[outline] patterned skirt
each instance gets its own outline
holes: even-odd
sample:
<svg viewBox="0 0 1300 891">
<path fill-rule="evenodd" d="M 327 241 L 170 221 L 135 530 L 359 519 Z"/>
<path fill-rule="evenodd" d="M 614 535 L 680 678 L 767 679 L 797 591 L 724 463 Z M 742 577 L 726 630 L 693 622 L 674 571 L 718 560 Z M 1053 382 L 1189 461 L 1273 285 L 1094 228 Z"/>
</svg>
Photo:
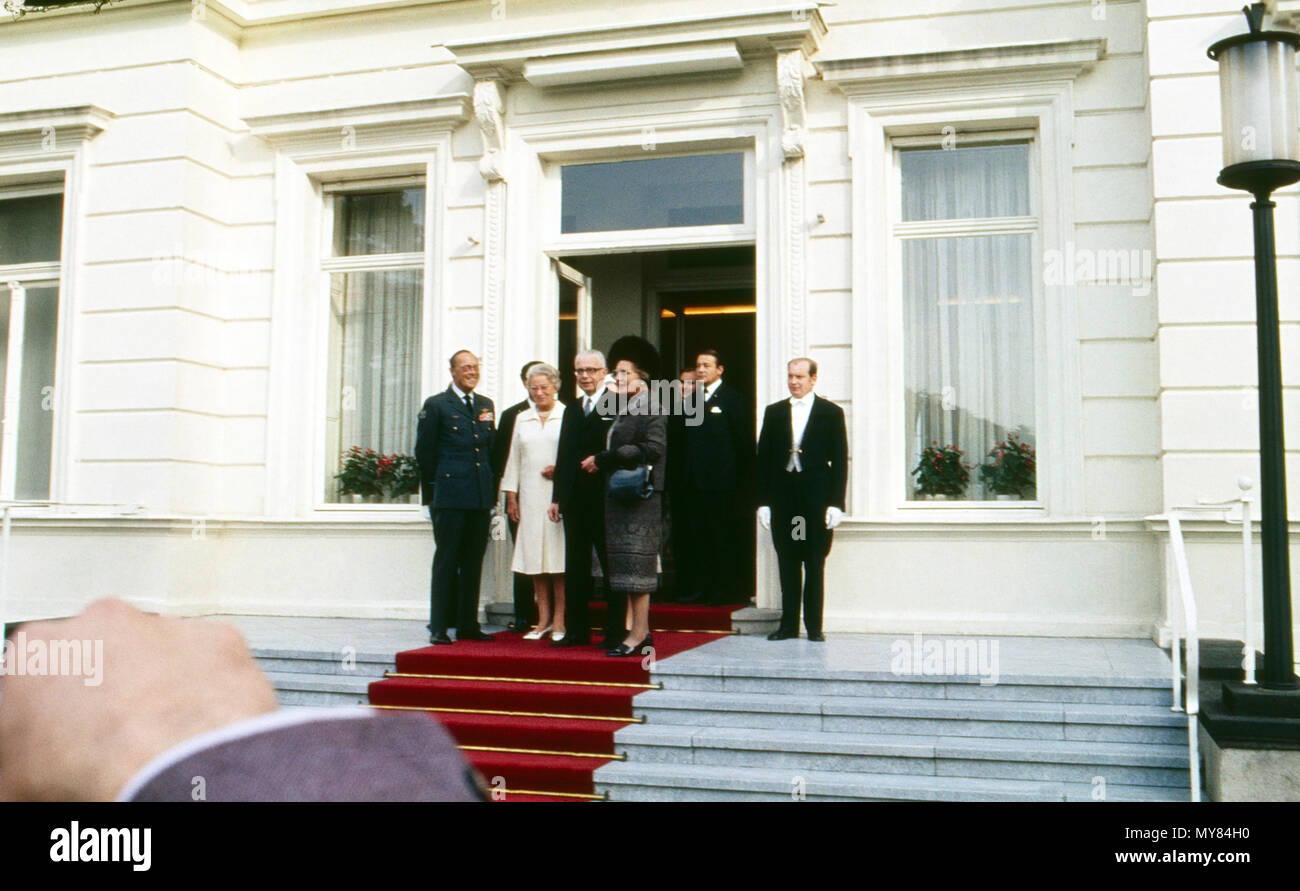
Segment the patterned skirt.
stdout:
<svg viewBox="0 0 1300 891">
<path fill-rule="evenodd" d="M 657 490 L 650 498 L 631 503 L 613 500 L 606 492 L 605 501 L 605 519 L 606 547 L 611 590 L 629 593 L 647 593 L 657 590 L 662 528 L 661 495 Z"/>
</svg>

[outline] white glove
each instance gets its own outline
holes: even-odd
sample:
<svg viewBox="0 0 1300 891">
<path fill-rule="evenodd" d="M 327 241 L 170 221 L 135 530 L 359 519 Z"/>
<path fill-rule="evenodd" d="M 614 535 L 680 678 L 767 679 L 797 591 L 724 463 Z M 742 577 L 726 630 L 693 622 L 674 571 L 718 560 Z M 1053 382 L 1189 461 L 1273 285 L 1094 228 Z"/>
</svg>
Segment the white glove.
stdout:
<svg viewBox="0 0 1300 891">
<path fill-rule="evenodd" d="M 842 512 L 838 507 L 831 506 L 827 508 L 825 519 L 825 525 L 828 530 L 832 530 L 838 526 L 842 520 Z"/>
<path fill-rule="evenodd" d="M 757 518 L 760 525 L 766 530 L 770 530 L 771 520 L 771 511 L 769 506 L 765 506 L 757 508 Z"/>
</svg>

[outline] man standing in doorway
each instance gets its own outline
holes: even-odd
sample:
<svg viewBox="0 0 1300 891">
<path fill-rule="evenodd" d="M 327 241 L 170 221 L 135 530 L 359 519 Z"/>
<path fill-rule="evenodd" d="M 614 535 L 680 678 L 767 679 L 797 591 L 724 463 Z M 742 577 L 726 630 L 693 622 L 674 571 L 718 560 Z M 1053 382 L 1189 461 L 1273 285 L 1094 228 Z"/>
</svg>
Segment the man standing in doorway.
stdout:
<svg viewBox="0 0 1300 891">
<path fill-rule="evenodd" d="M 430 644 L 452 644 L 447 634 L 447 598 L 456 597 L 457 640 L 490 641 L 494 638 L 482 632 L 477 619 L 479 586 L 493 500 L 492 448 L 495 432 L 494 404 L 489 398 L 473 393 L 479 379 L 479 361 L 469 350 L 460 350 L 450 358 L 452 383 L 445 392 L 427 398 L 419 415 L 416 455 L 422 482 L 422 502 L 429 505 L 436 551 L 432 563 Z"/>
<path fill-rule="evenodd" d="M 831 548 L 833 529 L 840 523 L 845 505 L 847 477 L 847 435 L 843 410 L 833 402 L 814 395 L 818 365 L 810 358 L 797 358 L 787 364 L 787 384 L 791 396 L 766 407 L 758 445 L 756 484 L 759 523 L 770 530 L 778 561 L 783 609 L 780 627 L 768 637 L 769 641 L 797 638 L 801 599 L 808 640 L 822 642 L 824 561 Z"/>
<path fill-rule="evenodd" d="M 703 408 L 695 417 L 686 418 L 683 427 L 683 450 L 680 483 L 673 483 L 678 493 L 685 487 L 685 508 L 689 535 L 686 548 L 687 603 L 704 600 L 713 605 L 745 603 L 751 594 L 740 590 L 740 580 L 746 576 L 740 563 L 740 524 L 743 496 L 748 484 L 754 450 L 751 421 L 745 396 L 722 380 L 725 368 L 716 349 L 705 349 L 696 354 L 696 398 Z"/>
<path fill-rule="evenodd" d="M 604 475 L 585 472 L 581 466 L 584 459 L 603 451 L 616 413 L 612 400 L 605 398 L 606 360 L 600 351 L 592 350 L 577 354 L 574 362 L 575 376 L 583 397 L 566 407 L 562 419 L 549 516 L 552 521 L 563 520 L 565 529 L 565 636 L 550 645 L 564 647 L 590 645 L 590 622 L 588 604 L 593 592 L 592 555 L 594 548 L 604 577 L 608 580 L 604 525 Z M 621 628 L 625 618 L 621 615 L 607 620 L 606 636 L 612 647 L 619 641 L 610 636 L 609 627 Z"/>
<path fill-rule="evenodd" d="M 498 420 L 496 433 L 492 449 L 492 462 L 494 477 L 493 504 L 497 503 L 501 481 L 508 461 L 516 417 L 531 406 L 531 400 L 526 398 L 502 411 Z M 513 611 L 514 619 L 509 630 L 526 633 L 536 624 L 536 606 L 534 602 L 533 586 L 529 577 L 521 573 L 513 573 Z M 529 370 L 533 365 L 541 364 L 541 360 L 531 360 L 520 369 L 520 378 L 527 392 Z M 508 521 L 512 545 L 516 537 L 518 524 L 513 521 Z"/>
</svg>

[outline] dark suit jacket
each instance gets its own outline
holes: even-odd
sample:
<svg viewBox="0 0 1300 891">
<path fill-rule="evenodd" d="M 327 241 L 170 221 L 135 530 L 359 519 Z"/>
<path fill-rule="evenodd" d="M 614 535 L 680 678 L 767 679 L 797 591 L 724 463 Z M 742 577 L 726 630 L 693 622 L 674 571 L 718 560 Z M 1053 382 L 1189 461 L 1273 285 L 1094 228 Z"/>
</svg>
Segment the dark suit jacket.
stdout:
<svg viewBox="0 0 1300 891">
<path fill-rule="evenodd" d="M 747 481 L 754 452 L 752 428 L 746 400 L 739 391 L 727 385 L 724 381 L 719 384 L 712 397 L 704 405 L 700 424 L 692 425 L 693 418 L 687 416 L 681 429 L 683 453 L 680 469 L 684 483 L 698 490 L 719 491 L 741 488 Z"/>
<path fill-rule="evenodd" d="M 415 451 L 422 482 L 422 503 L 438 508 L 489 510 L 494 504 L 491 456 L 495 430 L 494 409 L 492 399 L 473 393 L 474 410 L 473 414 L 450 386 L 447 390 L 427 399 L 420 413 Z"/>
<path fill-rule="evenodd" d="M 831 505 L 844 511 L 847 480 L 847 434 L 843 410 L 834 402 L 815 396 L 802 440 L 800 485 L 798 497 L 802 505 L 822 509 Z M 790 403 L 788 398 L 767 406 L 759 439 L 755 483 L 758 506 L 771 506 L 779 475 L 784 473 L 788 462 L 792 436 Z"/>
<path fill-rule="evenodd" d="M 505 409 L 497 420 L 497 428 L 492 450 L 492 464 L 494 476 L 494 501 L 499 490 L 502 477 L 508 460 L 513 432 L 517 416 L 529 407 L 529 401 L 526 399 Z"/>
<path fill-rule="evenodd" d="M 603 482 L 601 474 L 587 474 L 579 468 L 582 460 L 606 449 L 606 437 L 615 417 L 607 401 L 599 397 L 590 415 L 583 417 L 581 400 L 566 406 L 562 419 L 553 489 L 552 501 L 558 504 L 563 514 L 584 498 L 603 498 Z"/>
<path fill-rule="evenodd" d="M 441 725 L 423 715 L 366 714 L 358 709 L 359 715 L 322 718 L 260 732 L 207 746 L 170 763 L 130 794 L 130 801 L 192 801 L 200 777 L 205 801 L 485 801 L 482 784 Z"/>
</svg>

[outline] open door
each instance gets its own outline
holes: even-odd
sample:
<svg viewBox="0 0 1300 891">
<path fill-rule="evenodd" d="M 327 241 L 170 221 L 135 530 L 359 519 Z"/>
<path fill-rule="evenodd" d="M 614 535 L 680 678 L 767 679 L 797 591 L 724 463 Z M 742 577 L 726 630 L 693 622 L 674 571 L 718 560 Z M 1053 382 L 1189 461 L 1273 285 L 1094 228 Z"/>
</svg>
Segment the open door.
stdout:
<svg viewBox="0 0 1300 891">
<path fill-rule="evenodd" d="M 558 359 L 562 382 L 559 396 L 564 402 L 576 397 L 577 390 L 576 379 L 573 372 L 574 360 L 579 352 L 591 348 L 592 328 L 592 297 L 591 278 L 560 260 L 552 259 L 551 264 L 559 294 Z"/>
</svg>

